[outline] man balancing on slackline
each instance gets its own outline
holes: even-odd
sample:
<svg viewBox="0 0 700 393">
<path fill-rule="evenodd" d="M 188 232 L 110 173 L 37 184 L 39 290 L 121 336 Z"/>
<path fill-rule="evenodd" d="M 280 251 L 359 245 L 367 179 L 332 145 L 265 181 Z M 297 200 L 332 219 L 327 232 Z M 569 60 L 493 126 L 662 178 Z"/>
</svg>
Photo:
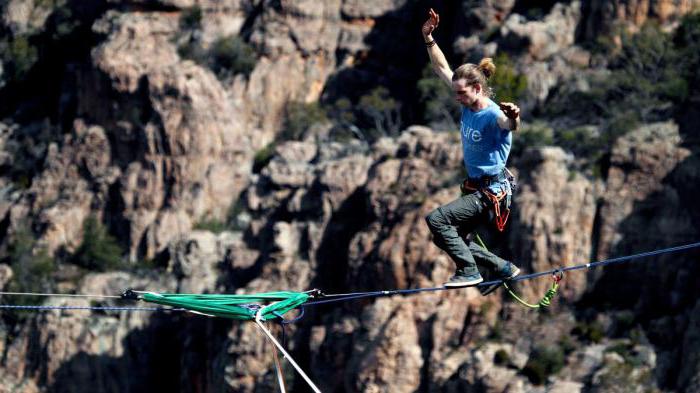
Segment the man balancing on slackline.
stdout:
<svg viewBox="0 0 700 393">
<path fill-rule="evenodd" d="M 483 58 L 478 65 L 467 63 L 452 71 L 444 55 L 432 37 L 432 33 L 439 24 L 439 15 L 430 8 L 428 20 L 422 25 L 422 33 L 433 68 L 439 77 L 452 88 L 457 101 L 462 105 L 461 124 L 461 138 L 465 165 L 468 177 L 462 185 L 463 196 L 432 211 L 425 219 L 433 235 L 433 242 L 452 258 L 457 268 L 456 273 L 444 285 L 448 287 L 463 287 L 476 285 L 484 280 L 477 268 L 477 263 L 495 272 L 499 279 L 511 279 L 519 274 L 519 268 L 471 241 L 465 241 L 459 232 L 470 233 L 481 222 L 494 220 L 498 230 L 503 231 L 508 217 L 512 191 L 509 173 L 505 167 L 512 143 L 512 131 L 518 130 L 520 123 L 520 108 L 514 104 L 503 102 L 498 105 L 490 99 L 491 93 L 487 80 L 497 71 L 491 58 Z"/>
</svg>

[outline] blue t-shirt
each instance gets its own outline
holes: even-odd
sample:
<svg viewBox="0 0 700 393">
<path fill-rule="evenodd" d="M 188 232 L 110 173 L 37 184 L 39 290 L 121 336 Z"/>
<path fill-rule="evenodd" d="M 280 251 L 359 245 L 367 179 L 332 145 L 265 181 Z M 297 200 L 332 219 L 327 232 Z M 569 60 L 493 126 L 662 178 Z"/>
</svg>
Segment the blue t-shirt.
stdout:
<svg viewBox="0 0 700 393">
<path fill-rule="evenodd" d="M 479 178 L 483 176 L 492 176 L 498 174 L 505 168 L 512 144 L 512 134 L 510 130 L 501 128 L 496 121 L 502 112 L 496 103 L 488 98 L 488 105 L 485 109 L 475 112 L 464 106 L 462 110 L 461 123 L 461 136 L 465 167 L 470 178 Z M 488 187 L 493 189 L 498 187 Z"/>
</svg>

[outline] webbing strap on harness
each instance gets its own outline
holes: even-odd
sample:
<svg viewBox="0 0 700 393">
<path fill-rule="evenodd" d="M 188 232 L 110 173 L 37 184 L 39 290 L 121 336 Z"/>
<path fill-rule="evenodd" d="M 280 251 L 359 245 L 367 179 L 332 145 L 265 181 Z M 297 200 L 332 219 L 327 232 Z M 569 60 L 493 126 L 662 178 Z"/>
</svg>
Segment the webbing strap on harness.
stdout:
<svg viewBox="0 0 700 393">
<path fill-rule="evenodd" d="M 506 180 L 514 184 L 514 175 L 506 168 L 504 168 L 503 172 L 490 178 L 473 179 L 467 178 L 462 184 L 462 192 L 466 194 L 469 191 L 480 191 L 489 201 L 493 207 L 494 213 L 494 220 L 497 228 L 500 232 L 504 231 L 510 213 L 510 209 L 507 202 L 503 214 L 501 214 L 501 204 L 508 195 L 508 192 L 502 192 L 495 194 L 487 187 L 496 181 Z"/>
<path fill-rule="evenodd" d="M 497 228 L 500 232 L 504 231 L 510 212 L 510 208 L 506 207 L 504 214 L 501 214 L 501 203 L 508 193 L 502 192 L 497 195 L 492 193 L 489 189 L 483 189 L 482 192 L 491 202 L 493 206 L 495 218 L 495 223 Z"/>
</svg>

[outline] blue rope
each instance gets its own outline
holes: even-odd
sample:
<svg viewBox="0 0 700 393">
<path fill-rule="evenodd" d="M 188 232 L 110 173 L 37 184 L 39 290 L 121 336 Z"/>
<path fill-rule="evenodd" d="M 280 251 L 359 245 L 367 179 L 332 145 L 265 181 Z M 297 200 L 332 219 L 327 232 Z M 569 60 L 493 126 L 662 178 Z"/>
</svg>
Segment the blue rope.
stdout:
<svg viewBox="0 0 700 393">
<path fill-rule="evenodd" d="M 509 281 L 519 281 L 526 280 L 555 273 L 575 270 L 592 268 L 629 261 L 636 259 L 674 252 L 682 251 L 694 248 L 700 247 L 700 242 L 673 247 L 626 256 L 608 259 L 569 267 L 553 269 L 546 271 L 519 276 L 512 279 Z M 395 290 L 364 292 L 360 292 L 341 294 L 330 294 L 325 296 L 333 299 L 326 299 L 307 303 L 308 306 L 365 298 L 397 295 L 402 293 L 403 295 L 424 292 L 440 291 L 452 289 L 462 289 L 465 287 L 457 288 L 435 287 Z M 488 286 L 503 283 L 502 279 L 478 283 L 475 287 Z"/>
<path fill-rule="evenodd" d="M 89 310 L 112 311 L 185 311 L 185 309 L 181 309 L 158 307 L 126 307 L 104 306 L 55 306 L 33 305 L 16 305 L 0 304 L 0 309 L 36 310 Z"/>
<path fill-rule="evenodd" d="M 515 277 L 510 281 L 522 281 L 555 273 L 583 269 L 593 268 L 663 254 L 687 250 L 700 247 L 700 242 L 684 245 L 615 258 L 563 268 L 559 268 Z M 375 291 L 325 295 L 326 299 L 305 303 L 309 306 L 365 298 L 400 295 L 406 295 L 424 292 L 433 292 L 459 288 L 440 287 L 436 287 Z M 55 306 L 33 305 L 16 305 L 0 304 L 0 309 L 37 310 L 90 310 L 113 311 L 187 311 L 186 309 L 178 308 L 148 307 L 126 307 L 104 306 Z M 503 283 L 503 280 L 493 280 L 478 284 L 477 287 L 494 285 Z M 292 323 L 301 319 L 305 313 L 302 306 L 300 315 L 293 319 L 286 322 L 280 315 L 283 323 Z M 253 310 L 259 308 L 259 305 L 252 304 L 247 306 Z"/>
</svg>

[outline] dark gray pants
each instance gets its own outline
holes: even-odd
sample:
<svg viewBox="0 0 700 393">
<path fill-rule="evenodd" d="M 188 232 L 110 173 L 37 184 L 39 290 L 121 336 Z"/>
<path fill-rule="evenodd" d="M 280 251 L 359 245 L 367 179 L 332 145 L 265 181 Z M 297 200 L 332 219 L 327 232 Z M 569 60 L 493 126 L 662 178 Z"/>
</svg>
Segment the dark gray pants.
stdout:
<svg viewBox="0 0 700 393">
<path fill-rule="evenodd" d="M 463 196 L 434 210 L 426 217 L 426 221 L 433 235 L 433 242 L 450 256 L 457 265 L 457 269 L 468 275 L 478 273 L 477 264 L 493 271 L 497 271 L 503 268 L 508 262 L 490 252 L 474 242 L 469 240 L 465 240 L 464 235 L 472 232 L 481 224 L 489 224 L 490 218 L 490 206 L 482 202 L 482 193 L 478 191 Z"/>
</svg>

